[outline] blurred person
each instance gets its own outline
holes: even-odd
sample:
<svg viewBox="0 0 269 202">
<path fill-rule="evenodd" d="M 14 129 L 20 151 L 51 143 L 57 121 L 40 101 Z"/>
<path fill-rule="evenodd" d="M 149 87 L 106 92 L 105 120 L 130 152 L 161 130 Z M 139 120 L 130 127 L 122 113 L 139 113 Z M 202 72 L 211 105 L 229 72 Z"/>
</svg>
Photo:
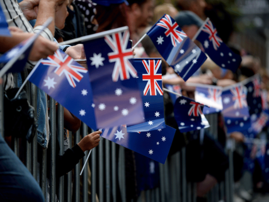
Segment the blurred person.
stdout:
<svg viewBox="0 0 269 202">
<path fill-rule="evenodd" d="M 191 11 L 197 15 L 202 19 L 205 20 L 206 18 L 205 14 L 204 13 L 205 9 L 207 4 L 206 4 L 205 0 L 177 0 L 176 3 L 180 10 L 187 10 Z"/>
<path fill-rule="evenodd" d="M 164 3 L 160 5 L 159 5 L 154 8 L 154 17 L 153 21 L 154 23 L 158 21 L 164 14 L 167 14 L 173 18 L 178 14 L 178 12 L 176 8 L 170 3 Z"/>
</svg>

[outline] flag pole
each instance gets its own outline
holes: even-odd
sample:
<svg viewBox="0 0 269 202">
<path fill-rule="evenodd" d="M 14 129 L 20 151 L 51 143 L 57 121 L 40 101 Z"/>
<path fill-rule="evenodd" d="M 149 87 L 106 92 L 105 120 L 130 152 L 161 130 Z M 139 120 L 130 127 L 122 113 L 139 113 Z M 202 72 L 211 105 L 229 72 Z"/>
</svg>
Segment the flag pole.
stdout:
<svg viewBox="0 0 269 202">
<path fill-rule="evenodd" d="M 90 155 L 92 151 L 93 150 L 90 150 L 85 162 L 84 163 L 84 164 L 80 173 L 80 177 L 81 176 L 86 165 L 88 161 Z"/>
<path fill-rule="evenodd" d="M 193 38 L 192 41 L 195 41 L 197 37 L 200 33 L 204 26 L 207 22 L 209 19 L 210 18 L 207 18 L 197 32 Z"/>
<path fill-rule="evenodd" d="M 174 94 L 181 97 L 182 95 L 179 94 L 169 90 L 165 88 L 163 88 L 164 91 Z"/>
<path fill-rule="evenodd" d="M 134 48 L 136 48 L 136 47 L 147 35 L 148 34 L 144 34 L 139 40 L 132 48 L 132 50 L 133 52 Z"/>
<path fill-rule="evenodd" d="M 73 39 L 66 41 L 60 43 L 59 45 L 67 45 L 75 43 L 80 42 L 96 39 L 105 36 L 103 35 L 108 35 L 113 34 L 118 32 L 122 32 L 128 30 L 128 28 L 129 27 L 125 26 L 123 27 L 122 27 L 106 31 L 98 33 L 85 36 L 74 39 Z"/>
</svg>

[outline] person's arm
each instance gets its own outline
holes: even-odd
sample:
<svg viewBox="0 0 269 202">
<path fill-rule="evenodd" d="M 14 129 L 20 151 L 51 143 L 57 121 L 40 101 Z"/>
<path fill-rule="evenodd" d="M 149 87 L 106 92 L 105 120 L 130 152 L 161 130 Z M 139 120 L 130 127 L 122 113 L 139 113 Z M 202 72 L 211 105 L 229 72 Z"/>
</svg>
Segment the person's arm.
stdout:
<svg viewBox="0 0 269 202">
<path fill-rule="evenodd" d="M 97 146 L 99 146 L 98 145 L 100 141 L 100 137 L 101 131 L 96 131 L 86 136 L 76 145 L 71 149 L 66 150 L 66 151 L 62 156 L 58 155 L 57 157 L 56 164 L 56 177 L 60 177 L 65 174 L 72 170 L 79 161 L 85 154 L 84 153 L 85 151 L 90 150 Z"/>
<path fill-rule="evenodd" d="M 75 132 L 80 128 L 81 124 L 81 121 L 67 110 L 68 109 L 64 108 L 64 127 L 68 130 L 73 131 L 71 132 Z"/>
<path fill-rule="evenodd" d="M 49 55 L 53 55 L 56 50 L 58 49 L 58 45 L 57 44 L 46 39 L 40 36 L 36 40 L 33 45 L 29 58 L 29 60 L 36 61 L 40 60 L 40 59 L 48 57 Z M 11 32 L 12 36 L 13 37 L 0 37 L 0 44 L 1 44 L 0 48 L 0 52 L 4 53 L 17 45 L 23 41 L 33 36 L 35 34 L 20 32 L 19 30 L 15 32 Z"/>
</svg>

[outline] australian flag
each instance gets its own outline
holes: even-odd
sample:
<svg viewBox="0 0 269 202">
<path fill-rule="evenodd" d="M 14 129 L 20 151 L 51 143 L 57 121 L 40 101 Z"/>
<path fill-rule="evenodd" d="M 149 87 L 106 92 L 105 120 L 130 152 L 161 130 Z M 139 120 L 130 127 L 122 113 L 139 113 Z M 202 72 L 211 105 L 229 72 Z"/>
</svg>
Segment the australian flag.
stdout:
<svg viewBox="0 0 269 202">
<path fill-rule="evenodd" d="M 111 129 L 104 129 L 101 135 L 103 137 L 131 150 L 136 152 L 149 158 L 164 164 L 170 149 L 175 133 L 175 129 L 168 126 L 162 129 L 146 132 L 137 133 L 127 132 L 127 128 L 125 124 L 124 126 L 109 128 Z"/>
<path fill-rule="evenodd" d="M 248 108 L 246 97 L 247 95 L 247 90 L 242 84 L 238 84 L 223 89 L 222 94 L 223 109 L 222 113 L 224 118 L 228 133 L 238 131 L 238 132 L 246 130 L 250 127 L 251 123 L 250 122 Z"/>
<path fill-rule="evenodd" d="M 128 126 L 128 132 L 142 132 L 154 130 L 161 129 L 165 127 L 164 114 L 163 90 L 162 87 L 162 67 L 161 69 L 162 59 L 142 58 L 140 59 L 133 59 L 133 64 L 137 71 L 138 77 L 137 79 L 142 98 L 144 111 L 145 115 L 144 123 L 139 124 L 131 126 Z"/>
<path fill-rule="evenodd" d="M 198 130 L 209 127 L 209 124 L 205 117 L 203 113 L 203 109 L 204 105 L 200 103 L 194 101 L 186 97 L 182 96 L 178 98 L 174 104 L 174 110 L 175 118 L 177 122 L 179 130 L 182 132 L 186 132 L 196 130 Z"/>
<path fill-rule="evenodd" d="M 174 104 L 176 100 L 179 96 L 180 94 L 181 96 L 181 89 L 180 85 L 175 85 L 165 84 L 165 87 L 170 91 L 175 93 L 172 93 L 168 92 L 171 99 Z"/>
<path fill-rule="evenodd" d="M 5 16 L 3 11 L 2 8 L 1 3 L 0 6 L 0 36 L 11 36 L 10 32 L 8 28 L 8 24 L 7 24 Z"/>
<path fill-rule="evenodd" d="M 180 28 L 176 22 L 169 15 L 165 14 L 147 33 L 148 37 L 149 36 L 159 52 L 169 65 L 174 68 L 175 72 L 182 77 L 183 80 L 187 81 L 189 77 L 193 75 L 205 61 L 207 57 L 187 36 Z"/>
<path fill-rule="evenodd" d="M 46 59 L 42 59 L 31 72 L 29 76 L 29 80 L 41 89 L 67 109 L 78 118 L 85 123 L 91 128 L 95 130 L 97 129 L 96 124 L 94 110 L 95 105 L 94 105 L 92 97 L 92 91 L 91 84 L 89 81 L 89 77 L 88 70 L 80 65 L 69 56 L 62 51 L 63 50 L 58 49 L 54 55 L 50 56 Z"/>
<path fill-rule="evenodd" d="M 207 114 L 216 113 L 222 110 L 223 109 L 222 102 L 222 98 L 221 96 L 222 92 L 222 88 L 216 86 L 204 85 L 200 85 L 199 83 L 199 87 L 197 84 L 195 94 L 195 99 L 196 101 L 207 105 L 208 106 L 204 106 L 203 111 L 204 114 Z"/>
<path fill-rule="evenodd" d="M 131 44 L 129 41 L 129 31 L 119 32 L 109 35 L 104 35 L 103 37 L 90 41 L 84 42 L 84 47 L 87 59 L 87 63 L 89 72 L 93 95 L 93 99 L 95 106 L 95 112 L 97 127 L 100 128 L 111 128 L 115 126 L 135 124 L 143 122 L 144 113 L 143 110 L 142 101 L 137 81 L 137 72 L 130 60 L 133 56 L 131 48 Z"/>
<path fill-rule="evenodd" d="M 232 52 L 222 41 L 218 35 L 217 31 L 212 22 L 208 19 L 207 19 L 204 24 L 196 38 L 202 45 L 206 53 L 216 64 L 222 68 L 228 69 L 233 71 L 235 72 L 239 66 L 242 60 L 240 56 Z"/>
</svg>

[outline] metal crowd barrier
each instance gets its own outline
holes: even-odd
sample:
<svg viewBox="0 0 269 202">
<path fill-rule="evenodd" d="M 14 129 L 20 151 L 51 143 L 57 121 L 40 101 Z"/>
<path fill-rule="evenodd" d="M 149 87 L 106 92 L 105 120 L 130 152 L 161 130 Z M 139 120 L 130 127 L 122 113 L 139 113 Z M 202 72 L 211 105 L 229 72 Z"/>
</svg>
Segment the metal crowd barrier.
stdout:
<svg viewBox="0 0 269 202">
<path fill-rule="evenodd" d="M 59 137 L 60 149 L 60 154 L 64 154 L 64 126 L 63 107 L 59 105 L 56 111 L 56 101 L 50 99 L 49 104 L 50 111 L 49 115 L 51 135 L 50 139 L 51 143 L 51 167 L 47 168 L 48 159 L 48 151 L 43 149 L 41 159 L 38 160 L 37 135 L 31 143 L 26 142 L 26 166 L 38 182 L 47 201 L 54 202 L 58 201 L 93 202 L 127 202 L 126 195 L 125 166 L 125 149 L 105 139 L 101 139 L 99 146 L 92 151 L 88 164 L 90 168 L 91 173 L 87 172 L 90 170 L 86 167 L 81 178 L 79 174 L 88 154 L 88 151 L 79 164 L 77 164 L 74 170 L 59 179 L 59 184 L 57 189 L 56 176 L 56 138 Z M 140 202 L 196 202 L 196 184 L 188 182 L 186 178 L 186 150 L 184 147 L 181 151 L 176 153 L 167 159 L 165 164 L 159 164 L 160 168 L 160 186 L 155 189 L 143 191 L 137 201 Z M 228 149 L 227 154 L 229 155 L 230 167 L 226 173 L 225 181 L 218 184 L 211 190 L 207 197 L 209 202 L 215 202 L 219 201 L 226 202 L 233 202 L 233 194 L 232 151 Z M 84 123 L 77 132 L 69 135 L 69 139 L 70 147 L 79 142 L 81 138 L 91 132 Z M 28 83 L 26 88 L 32 105 L 36 108 L 37 90 L 33 84 Z M 211 126 L 208 130 L 217 137 L 217 119 L 216 115 L 209 115 L 207 118 Z M 21 140 L 14 138 L 14 152 L 19 156 L 19 143 Z M 0 120 L 3 120 L 3 106 L 0 106 Z M 1 105 L 3 98 L 3 89 L 0 87 L 0 99 Z M 3 121 L 0 121 L 0 131 L 3 135 Z M 51 176 L 47 176 L 47 170 L 50 169 Z M 89 174 L 90 176 L 91 186 L 89 186 Z M 72 135 L 74 140 L 72 145 Z M 89 197 L 89 191 L 92 193 Z"/>
</svg>

